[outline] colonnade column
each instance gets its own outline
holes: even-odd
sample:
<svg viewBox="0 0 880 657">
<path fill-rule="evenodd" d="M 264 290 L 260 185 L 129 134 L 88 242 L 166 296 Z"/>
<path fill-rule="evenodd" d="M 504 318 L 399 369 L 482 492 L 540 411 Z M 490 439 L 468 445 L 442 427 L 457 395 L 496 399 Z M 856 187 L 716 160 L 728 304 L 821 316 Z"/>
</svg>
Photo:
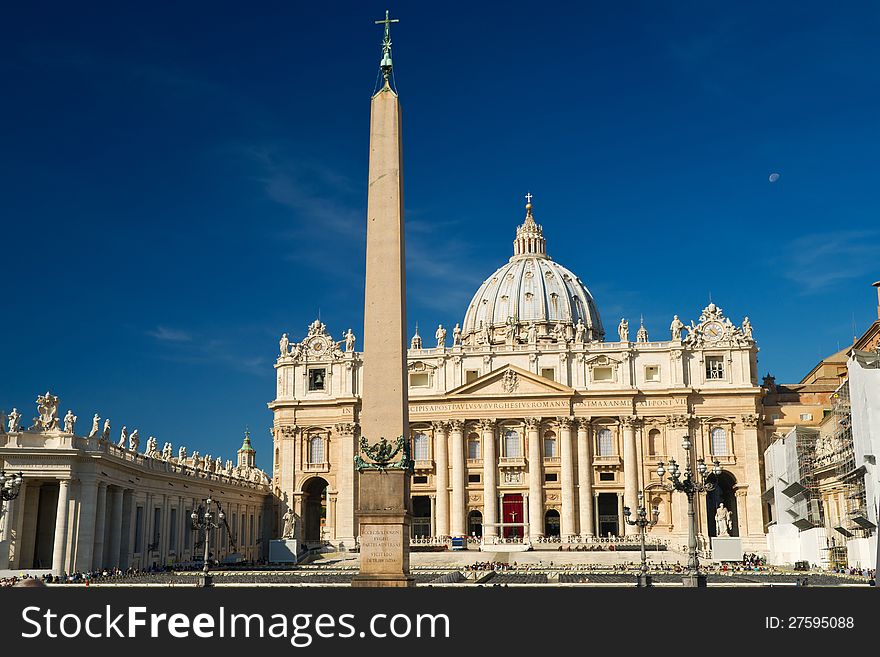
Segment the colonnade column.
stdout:
<svg viewBox="0 0 880 657">
<path fill-rule="evenodd" d="M 450 433 L 452 464 L 452 479 L 451 520 L 451 535 L 461 537 L 467 534 L 465 525 L 466 513 L 466 474 L 465 451 L 463 432 L 463 422 L 459 420 L 451 420 L 448 424 Z"/>
<path fill-rule="evenodd" d="M 536 539 L 543 535 L 543 453 L 540 436 L 540 418 L 525 418 L 527 431 L 528 449 L 529 512 L 530 523 L 529 528 L 529 538 Z"/>
<path fill-rule="evenodd" d="M 433 422 L 434 436 L 435 480 L 436 501 L 435 506 L 436 531 L 434 535 L 444 537 L 449 535 L 449 507 L 448 474 L 447 431 L 447 422 Z"/>
<path fill-rule="evenodd" d="M 589 421 L 585 419 L 577 420 L 577 448 L 578 482 L 579 530 L 581 536 L 595 536 L 592 481 L 593 468 L 590 456 L 590 446 Z"/>
<path fill-rule="evenodd" d="M 484 536 L 498 536 L 498 528 L 494 524 L 498 522 L 497 505 L 497 463 L 495 443 L 495 432 L 496 422 L 492 419 L 486 419 L 479 422 L 482 433 L 483 461 L 483 504 L 484 508 L 483 519 L 484 526 L 483 531 Z"/>
<path fill-rule="evenodd" d="M 122 522 L 123 490 L 115 486 L 112 491 L 112 504 L 110 516 L 110 529 L 109 552 L 106 562 L 109 567 L 121 566 L 120 552 L 121 554 Z"/>
<path fill-rule="evenodd" d="M 763 520 L 763 512 L 759 490 L 749 490 L 745 487 L 737 488 L 736 495 L 739 537 L 743 537 L 747 534 L 760 536 L 764 533 Z M 744 458 L 746 481 L 751 482 L 760 482 L 760 462 L 761 456 L 758 452 L 758 416 L 754 414 L 746 414 L 741 417 L 743 424 L 743 440 L 741 445 L 734 446 L 736 453 Z"/>
<path fill-rule="evenodd" d="M 634 513 L 638 504 L 638 462 L 635 432 L 637 418 L 630 416 L 624 416 L 620 418 L 623 435 L 624 492 L 622 506 L 628 506 Z M 619 535 L 634 533 L 634 529 L 624 523 L 619 529 Z"/>
<path fill-rule="evenodd" d="M 561 447 L 560 452 L 561 482 L 561 504 L 562 508 L 560 533 L 563 540 L 577 534 L 575 519 L 574 454 L 572 448 L 572 434 L 571 429 L 574 418 L 562 417 L 558 419 L 560 430 Z"/>
<path fill-rule="evenodd" d="M 617 492 L 618 502 L 617 506 L 618 510 L 618 536 L 622 536 L 629 531 L 626 530 L 627 525 L 625 522 L 623 508 L 625 505 L 625 492 L 623 493 Z M 635 507 L 631 507 L 633 510 Z"/>
<path fill-rule="evenodd" d="M 53 555 L 52 566 L 53 574 L 58 575 L 65 571 L 65 566 L 64 562 L 68 515 L 69 487 L 70 482 L 66 478 L 59 481 L 59 489 L 57 509 L 56 513 L 55 532 L 53 542 Z"/>
<path fill-rule="evenodd" d="M 79 527 L 76 539 L 75 570 L 82 572 L 89 571 L 92 567 L 95 537 L 98 484 L 95 478 L 90 477 L 81 480 L 79 493 L 80 501 Z"/>
<path fill-rule="evenodd" d="M 103 568 L 106 526 L 106 516 L 107 512 L 106 501 L 108 489 L 106 482 L 98 483 L 95 533 L 92 564 L 93 569 L 99 569 Z"/>
</svg>

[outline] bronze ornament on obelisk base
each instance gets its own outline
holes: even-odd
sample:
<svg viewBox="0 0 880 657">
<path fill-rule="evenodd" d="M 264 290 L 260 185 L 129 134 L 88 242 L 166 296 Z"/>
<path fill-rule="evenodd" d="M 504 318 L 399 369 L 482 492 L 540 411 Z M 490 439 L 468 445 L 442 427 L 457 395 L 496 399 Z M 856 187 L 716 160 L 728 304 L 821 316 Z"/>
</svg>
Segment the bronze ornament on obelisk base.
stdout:
<svg viewBox="0 0 880 657">
<path fill-rule="evenodd" d="M 414 580 L 409 573 L 409 548 L 411 517 L 410 479 L 412 468 L 408 450 L 409 433 L 407 373 L 406 369 L 405 264 L 401 132 L 400 108 L 397 94 L 392 87 L 390 24 L 398 21 L 388 18 L 388 11 L 384 20 L 376 22 L 385 26 L 381 69 L 385 83 L 371 98 L 371 112 L 365 290 L 363 386 L 359 419 L 361 430 L 360 448 L 366 458 L 355 456 L 358 502 L 356 517 L 360 543 L 360 572 L 352 581 L 353 587 L 414 587 Z M 393 444 L 384 436 L 397 437 Z M 392 462 L 399 453 L 400 460 Z"/>
</svg>

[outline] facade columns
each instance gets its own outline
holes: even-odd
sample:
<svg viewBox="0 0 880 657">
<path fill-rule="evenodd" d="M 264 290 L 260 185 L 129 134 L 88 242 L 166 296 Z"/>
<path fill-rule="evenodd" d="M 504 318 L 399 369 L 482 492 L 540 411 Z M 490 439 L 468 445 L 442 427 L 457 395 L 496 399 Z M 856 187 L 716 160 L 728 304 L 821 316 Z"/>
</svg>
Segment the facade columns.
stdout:
<svg viewBox="0 0 880 657">
<path fill-rule="evenodd" d="M 111 495 L 110 527 L 109 536 L 109 552 L 106 559 L 107 566 L 112 568 L 121 566 L 120 553 L 121 555 L 122 521 L 123 490 L 117 487 L 113 487 L 112 490 L 108 490 L 108 495 Z"/>
<path fill-rule="evenodd" d="M 540 418 L 530 417 L 525 420 L 526 424 L 528 444 L 528 471 L 529 493 L 529 515 L 530 519 L 529 538 L 536 539 L 544 535 L 543 518 L 543 452 L 540 434 Z"/>
<path fill-rule="evenodd" d="M 75 570 L 82 572 L 91 570 L 93 561 L 94 545 L 96 534 L 96 515 L 98 488 L 97 480 L 91 477 L 81 480 L 79 494 L 80 498 L 78 531 L 76 535 Z"/>
<path fill-rule="evenodd" d="M 497 463 L 495 437 L 496 420 L 486 419 L 479 422 L 482 433 L 483 461 L 483 503 L 484 507 L 483 520 L 483 536 L 498 536 L 498 527 L 494 524 L 498 522 L 497 497 Z"/>
<path fill-rule="evenodd" d="M 334 426 L 339 439 L 340 445 L 339 449 L 340 461 L 338 468 L 339 473 L 337 487 L 336 533 L 334 538 L 340 543 L 344 543 L 348 548 L 353 548 L 355 544 L 356 529 L 355 518 L 355 481 L 354 458 L 356 451 L 356 437 L 358 425 L 353 423 L 341 423 Z"/>
<path fill-rule="evenodd" d="M 590 444 L 589 421 L 581 418 L 577 423 L 577 461 L 578 483 L 579 529 L 581 537 L 595 536 L 595 529 L 593 497 L 593 468 L 590 456 Z"/>
<path fill-rule="evenodd" d="M 622 506 L 627 506 L 634 512 L 638 505 L 638 470 L 639 466 L 636 443 L 636 426 L 638 419 L 633 416 L 624 416 L 620 418 L 623 436 L 624 493 L 620 511 L 622 515 Z M 635 529 L 622 523 L 619 529 L 619 535 L 635 533 Z"/>
<path fill-rule="evenodd" d="M 623 536 L 626 532 L 625 527 L 627 527 L 624 518 L 625 518 L 623 508 L 625 505 L 625 493 L 617 492 L 618 502 L 617 506 L 618 510 L 618 529 L 617 536 Z"/>
<path fill-rule="evenodd" d="M 437 537 L 437 522 L 436 503 L 437 495 L 435 494 L 433 495 L 429 495 L 430 511 L 430 537 Z"/>
<path fill-rule="evenodd" d="M 104 564 L 104 553 L 106 538 L 106 525 L 107 505 L 106 505 L 108 489 L 106 482 L 100 482 L 98 486 L 97 497 L 96 519 L 92 566 L 95 569 L 102 569 Z"/>
<path fill-rule="evenodd" d="M 436 497 L 435 516 L 436 530 L 432 535 L 444 537 L 449 535 L 449 508 L 448 475 L 447 430 L 447 422 L 434 422 L 433 426 L 434 432 L 435 485 Z"/>
<path fill-rule="evenodd" d="M 760 490 L 748 490 L 743 486 L 737 492 L 737 511 L 739 515 L 738 524 L 740 537 L 746 534 L 750 536 L 764 536 L 763 517 L 763 511 L 760 496 Z M 742 453 L 744 460 L 746 482 L 761 482 L 759 461 L 761 456 L 758 452 L 758 415 L 748 414 L 741 417 L 743 425 L 743 436 L 742 445 L 736 447 L 736 451 Z M 741 490 L 743 496 L 738 495 Z"/>
<path fill-rule="evenodd" d="M 66 479 L 59 480 L 59 489 L 56 518 L 53 551 L 52 570 L 54 575 L 59 575 L 66 571 L 64 560 L 65 558 L 65 546 L 67 537 L 69 489 L 70 482 Z"/>
<path fill-rule="evenodd" d="M 596 536 L 600 536 L 600 532 L 599 515 L 598 511 L 599 507 L 599 493 L 594 491 L 593 495 L 592 506 L 594 510 L 594 530 Z"/>
<path fill-rule="evenodd" d="M 452 465 L 452 485 L 451 514 L 451 536 L 461 537 L 467 535 L 466 518 L 466 474 L 465 447 L 463 433 L 463 422 L 459 420 L 451 420 L 448 424 L 450 433 Z"/>
<path fill-rule="evenodd" d="M 574 471 L 574 456 L 572 448 L 572 430 L 573 418 L 562 416 L 559 420 L 561 446 L 560 451 L 561 483 L 561 522 L 560 533 L 563 540 L 577 534 L 575 519 L 575 494 Z"/>
</svg>

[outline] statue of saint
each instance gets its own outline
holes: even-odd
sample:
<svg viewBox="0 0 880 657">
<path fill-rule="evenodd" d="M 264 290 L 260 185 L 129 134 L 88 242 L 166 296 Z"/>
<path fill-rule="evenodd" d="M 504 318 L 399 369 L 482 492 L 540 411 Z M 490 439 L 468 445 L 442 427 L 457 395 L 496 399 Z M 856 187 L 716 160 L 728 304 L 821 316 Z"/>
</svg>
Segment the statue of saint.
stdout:
<svg viewBox="0 0 880 657">
<path fill-rule="evenodd" d="M 139 436 L 138 429 L 136 429 L 129 435 L 129 448 L 133 451 L 137 451 L 139 447 Z"/>
<path fill-rule="evenodd" d="M 12 412 L 8 415 L 8 429 L 9 433 L 14 433 L 20 431 L 20 424 L 21 414 L 17 410 L 17 408 L 13 408 Z"/>
<path fill-rule="evenodd" d="M 671 340 L 680 340 L 682 330 L 685 326 L 683 322 L 679 319 L 678 315 L 674 315 L 673 321 L 670 326 L 671 336 Z"/>
<path fill-rule="evenodd" d="M 96 412 L 93 417 L 92 427 L 88 436 L 90 438 L 96 437 L 99 433 L 99 429 L 100 417 Z"/>
<path fill-rule="evenodd" d="M 629 342 L 628 333 L 628 323 L 626 319 L 622 318 L 620 323 L 618 327 L 618 331 L 620 342 Z"/>
<path fill-rule="evenodd" d="M 586 327 L 583 322 L 582 318 L 579 318 L 575 329 L 575 342 L 581 345 L 584 341 L 586 331 Z"/>
<path fill-rule="evenodd" d="M 58 407 L 59 400 L 57 396 L 51 395 L 48 391 L 43 395 L 39 395 L 36 401 L 40 417 L 34 426 L 44 431 L 54 430 L 59 428 Z"/>
<path fill-rule="evenodd" d="M 187 451 L 186 447 L 181 445 L 178 451 L 178 463 L 182 465 L 184 464 L 187 457 Z"/>
<path fill-rule="evenodd" d="M 508 317 L 507 324 L 507 328 L 505 336 L 506 340 L 506 344 L 510 346 L 514 346 L 517 342 L 518 325 L 515 319 L 511 316 L 512 317 Z"/>
<path fill-rule="evenodd" d="M 435 337 L 437 341 L 437 348 L 445 348 L 445 343 L 447 332 L 445 328 L 441 325 L 438 325 L 438 328 L 435 333 Z"/>
<path fill-rule="evenodd" d="M 77 416 L 73 415 L 72 411 L 68 409 L 68 411 L 64 418 L 64 433 L 70 434 L 74 434 L 74 428 Z"/>
<path fill-rule="evenodd" d="M 345 351 L 350 352 L 354 351 L 356 338 L 350 327 L 345 335 Z"/>
<path fill-rule="evenodd" d="M 167 442 L 163 445 L 162 456 L 163 461 L 167 461 L 171 460 L 173 452 L 173 448 L 171 442 Z"/>
<path fill-rule="evenodd" d="M 289 508 L 285 513 L 282 519 L 283 521 L 282 539 L 295 539 L 297 535 L 298 529 L 299 519 L 298 515 L 291 510 Z"/>
<path fill-rule="evenodd" d="M 724 504 L 720 503 L 717 509 L 715 517 L 716 529 L 716 536 L 721 537 L 725 537 L 730 536 L 730 531 L 732 527 L 731 512 L 725 508 Z"/>
<path fill-rule="evenodd" d="M 102 431 L 101 438 L 102 441 L 109 441 L 110 437 L 110 430 L 111 432 L 110 422 L 109 418 L 105 420 Z"/>
<path fill-rule="evenodd" d="M 453 347 L 462 345 L 461 332 L 462 334 L 461 328 L 457 322 L 453 330 Z"/>
<path fill-rule="evenodd" d="M 743 321 L 742 327 L 743 335 L 748 339 L 752 339 L 752 327 L 749 318 L 746 316 Z"/>
<path fill-rule="evenodd" d="M 121 430 L 119 442 L 117 443 L 118 447 L 125 448 L 128 439 L 127 430 L 126 426 L 123 426 Z"/>
<path fill-rule="evenodd" d="M 284 357 L 289 355 L 289 343 L 288 334 L 284 333 L 281 338 L 279 344 L 280 356 Z"/>
<path fill-rule="evenodd" d="M 527 343 L 533 345 L 537 343 L 537 325 L 532 321 L 529 325 L 527 332 Z"/>
<path fill-rule="evenodd" d="M 488 325 L 487 325 L 481 321 L 480 326 L 480 332 L 483 343 L 487 345 L 491 345 L 492 343 L 490 332 Z"/>
<path fill-rule="evenodd" d="M 7 417 L 4 410 L 0 409 L 0 434 L 5 433 L 6 429 Z"/>
</svg>

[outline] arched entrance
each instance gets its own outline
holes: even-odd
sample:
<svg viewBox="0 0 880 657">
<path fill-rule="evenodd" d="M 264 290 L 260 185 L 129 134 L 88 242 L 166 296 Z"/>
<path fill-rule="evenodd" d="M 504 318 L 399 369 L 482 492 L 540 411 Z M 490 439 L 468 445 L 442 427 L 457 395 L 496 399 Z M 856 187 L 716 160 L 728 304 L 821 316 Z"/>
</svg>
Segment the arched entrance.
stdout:
<svg viewBox="0 0 880 657">
<path fill-rule="evenodd" d="M 429 496 L 412 496 L 412 518 L 411 533 L 412 537 L 427 537 L 432 535 L 431 528 L 431 505 Z"/>
<path fill-rule="evenodd" d="M 322 537 L 322 529 L 326 520 L 326 493 L 328 486 L 328 482 L 319 476 L 309 480 L 303 487 L 302 510 L 302 520 L 303 524 L 302 537 L 306 542 L 320 541 Z"/>
<path fill-rule="evenodd" d="M 472 510 L 468 515 L 467 519 L 468 529 L 468 535 L 471 536 L 482 537 L 482 515 L 480 511 Z"/>
<path fill-rule="evenodd" d="M 722 471 L 717 478 L 713 475 L 708 476 L 708 481 L 717 484 L 714 490 L 706 494 L 706 516 L 708 533 L 711 538 L 717 536 L 715 517 L 719 504 L 723 503 L 731 514 L 731 523 L 730 536 L 739 536 L 738 527 L 738 516 L 735 491 L 736 481 L 735 477 L 728 471 Z"/>
<path fill-rule="evenodd" d="M 550 509 L 546 511 L 544 518 L 544 534 L 548 537 L 556 537 L 560 536 L 560 515 L 558 511 L 553 509 Z"/>
</svg>

